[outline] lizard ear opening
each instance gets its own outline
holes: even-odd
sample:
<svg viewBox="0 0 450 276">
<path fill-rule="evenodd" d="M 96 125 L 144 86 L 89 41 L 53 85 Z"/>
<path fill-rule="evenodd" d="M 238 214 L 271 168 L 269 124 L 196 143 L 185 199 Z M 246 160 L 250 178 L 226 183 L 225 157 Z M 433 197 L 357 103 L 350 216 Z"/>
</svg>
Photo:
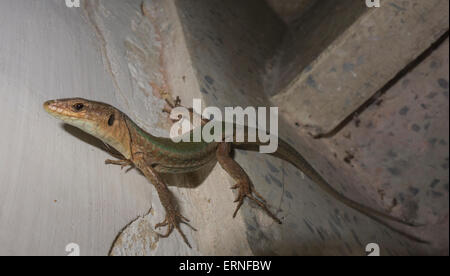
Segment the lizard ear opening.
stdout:
<svg viewBox="0 0 450 276">
<path fill-rule="evenodd" d="M 109 118 L 108 123 L 109 126 L 113 126 L 115 119 L 115 118 L 114 114 L 111 114 Z"/>
</svg>

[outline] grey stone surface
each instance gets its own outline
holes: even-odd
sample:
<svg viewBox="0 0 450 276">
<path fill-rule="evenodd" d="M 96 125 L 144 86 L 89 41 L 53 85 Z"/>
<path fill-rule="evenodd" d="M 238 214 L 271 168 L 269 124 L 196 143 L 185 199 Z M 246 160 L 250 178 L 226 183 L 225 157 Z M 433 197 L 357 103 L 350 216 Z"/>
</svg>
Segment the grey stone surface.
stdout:
<svg viewBox="0 0 450 276">
<path fill-rule="evenodd" d="M 226 254 L 245 255 L 249 254 L 310 255 L 363 255 L 367 243 L 375 241 L 381 245 L 383 255 L 424 254 L 433 250 L 411 242 L 331 199 L 293 167 L 272 157 L 259 154 L 237 151 L 235 158 L 246 170 L 257 188 L 284 222 L 282 226 L 276 225 L 263 213 L 251 204 L 245 204 L 239 215 L 239 220 L 229 220 L 233 206 L 231 193 L 225 187 L 232 186 L 232 181 L 217 165 L 204 181 L 193 189 L 189 189 L 187 197 L 179 196 L 182 206 L 200 231 L 192 233 L 196 242 L 195 248 L 201 254 Z M 183 1 L 175 1 L 175 6 L 166 4 L 161 8 L 154 2 L 148 0 L 148 11 L 160 11 L 159 15 L 153 12 L 150 17 L 162 27 L 163 41 L 166 47 L 189 54 L 189 63 L 193 68 L 184 75 L 177 60 L 168 56 L 166 65 L 169 73 L 173 67 L 178 74 L 171 73 L 169 80 L 170 93 L 188 98 L 190 92 L 195 97 L 201 96 L 208 105 L 227 106 L 236 101 L 241 105 L 268 105 L 265 94 L 255 88 L 261 87 L 259 64 L 269 56 L 271 51 L 267 46 L 252 51 L 259 36 L 251 34 L 252 28 L 247 28 L 259 20 L 245 14 L 246 8 L 223 6 L 219 1 L 204 5 L 190 5 Z M 367 195 L 352 190 L 355 182 L 345 183 L 349 178 L 337 169 L 342 163 L 328 158 L 326 147 L 319 151 L 320 147 L 307 136 L 298 137 L 289 125 L 282 121 L 281 135 L 292 142 L 335 186 L 354 199 L 367 203 Z M 183 32 L 181 33 L 173 15 L 173 7 L 177 12 Z M 123 230 L 128 236 L 137 230 L 131 228 Z M 167 247 L 169 242 L 161 239 L 158 246 Z M 224 22 L 240 22 L 234 25 L 223 26 Z M 272 39 L 269 31 L 261 39 Z M 184 41 L 186 49 L 181 48 L 179 41 Z M 139 242 L 130 244 L 136 248 L 140 248 Z M 242 39 L 241 33 L 246 33 L 248 39 Z M 172 22 L 169 29 L 164 20 Z M 125 245 L 120 242 L 118 251 Z M 177 38 L 177 34 L 183 34 L 183 38 Z M 179 181 L 178 185 L 188 185 Z M 246 73 L 243 68 L 249 68 Z"/>
<path fill-rule="evenodd" d="M 281 51 L 281 57 L 274 69 L 274 75 L 267 77 L 275 88 L 268 90 L 277 93 L 272 99 L 273 103 L 280 106 L 281 113 L 293 123 L 299 123 L 314 135 L 328 133 L 360 106 L 369 99 L 389 81 L 394 78 L 399 71 L 412 62 L 435 41 L 449 29 L 449 2 L 440 0 L 428 1 L 415 0 L 407 1 L 383 1 L 380 8 L 367 9 L 362 1 L 346 1 L 322 1 L 309 11 L 293 35 L 293 42 L 287 42 L 286 51 Z M 341 5 L 338 9 L 334 9 L 337 4 Z"/>
<path fill-rule="evenodd" d="M 127 224 L 138 216 L 146 214 L 151 205 L 152 188 L 135 170 L 125 174 L 118 168 L 104 166 L 104 159 L 112 157 L 103 150 L 104 145 L 72 128 L 65 127 L 45 113 L 42 107 L 44 101 L 55 98 L 82 97 L 107 102 L 131 113 L 114 83 L 110 68 L 114 71 L 121 90 L 129 93 L 127 99 L 131 99 L 128 67 L 117 59 L 124 56 L 122 52 L 105 54 L 105 49 L 112 51 L 111 45 L 104 45 L 87 17 L 85 8 L 67 8 L 64 1 L 49 0 L 41 1 L 0 1 L 0 100 L 3 104 L 0 113 L 0 255 L 66 255 L 66 244 L 78 243 L 81 255 L 106 255 L 118 232 Z M 114 30 L 130 33 L 131 21 L 140 7 L 129 3 L 125 6 L 121 5 L 122 1 L 115 1 L 115 12 L 126 15 L 127 23 Z M 120 18 L 109 10 L 103 10 L 112 18 Z M 107 57 L 111 62 L 111 66 L 107 66 Z M 152 122 L 150 115 L 146 122 Z M 106 42 L 108 35 L 104 33 Z"/>
<path fill-rule="evenodd" d="M 70 9 L 61 1 L 14 1 L 0 2 L 0 32 L 4 42 L 0 43 L 0 100 L 4 104 L 0 112 L 0 125 L 3 132 L 0 138 L 0 254 L 65 255 L 65 246 L 70 243 L 79 243 L 81 255 L 258 255 L 364 255 L 366 243 L 377 242 L 383 255 L 435 254 L 448 252 L 448 248 L 413 243 L 330 198 L 293 167 L 273 157 L 251 152 L 237 151 L 234 156 L 247 172 L 258 190 L 283 222 L 280 227 L 255 205 L 245 203 L 235 220 L 231 216 L 235 206 L 231 179 L 216 163 L 195 174 L 165 177 L 180 204 L 183 213 L 199 231 L 194 232 L 182 226 L 194 248 L 190 250 L 175 231 L 168 239 L 158 239 L 152 227 L 163 219 L 164 211 L 151 184 L 135 170 L 126 173 L 117 167 L 105 167 L 103 160 L 110 157 L 97 141 L 71 128 L 62 127 L 42 110 L 42 103 L 47 99 L 79 96 L 107 102 L 118 107 L 149 132 L 167 136 L 170 123 L 161 111 L 164 102 L 160 95 L 180 96 L 188 107 L 192 98 L 202 98 L 207 105 L 228 106 L 271 106 L 263 79 L 287 27 L 267 5 L 254 1 L 145 1 L 141 7 L 141 1 L 83 1 L 82 7 Z M 440 99 L 448 98 L 448 55 L 444 59 L 434 56 L 424 66 L 436 69 L 421 69 L 409 78 L 409 88 L 425 89 L 418 106 L 412 104 L 413 98 L 408 98 L 408 105 L 397 106 L 407 94 L 408 88 L 389 105 L 403 134 L 397 137 L 412 137 L 403 151 L 387 147 L 378 155 L 378 147 L 345 144 L 342 140 L 313 140 L 290 121 L 280 118 L 280 135 L 295 146 L 337 188 L 350 197 L 365 204 L 389 210 L 391 198 L 398 198 L 397 207 L 391 209 L 393 214 L 430 223 L 435 232 L 427 228 L 418 234 L 439 242 L 443 234 L 448 233 L 448 160 L 439 149 L 448 147 L 448 137 L 439 133 L 445 129 L 437 127 L 448 109 Z M 352 171 L 344 160 L 348 147 L 359 148 L 351 162 L 357 169 Z M 425 116 L 423 108 L 427 107 L 430 126 L 413 116 Z M 350 135 L 363 142 L 365 133 L 359 128 Z M 419 175 L 402 186 L 403 173 Z M 433 165 L 439 173 L 430 168 L 422 174 L 418 167 Z M 381 184 L 385 198 L 380 199 L 375 191 Z M 383 124 L 390 119 L 379 119 L 379 128 L 388 130 Z M 419 162 L 405 164 L 404 160 L 414 158 Z M 381 163 L 381 172 L 371 165 Z M 387 161 L 379 160 L 386 150 Z M 372 183 L 367 175 L 379 179 Z M 395 147 L 404 145 L 400 138 Z M 433 110 L 445 111 L 436 115 Z M 388 178 L 391 185 L 383 185 Z"/>
<path fill-rule="evenodd" d="M 285 0 L 281 1 L 277 0 L 266 0 L 269 5 L 274 11 L 277 15 L 279 17 L 288 25 L 297 19 L 301 18 L 318 0 Z"/>
</svg>

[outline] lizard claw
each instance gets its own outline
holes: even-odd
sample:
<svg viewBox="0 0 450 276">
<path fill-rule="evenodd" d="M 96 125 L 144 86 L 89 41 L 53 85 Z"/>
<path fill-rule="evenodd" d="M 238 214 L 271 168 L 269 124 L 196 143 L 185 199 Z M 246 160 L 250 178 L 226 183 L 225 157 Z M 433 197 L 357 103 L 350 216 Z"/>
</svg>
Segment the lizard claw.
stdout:
<svg viewBox="0 0 450 276">
<path fill-rule="evenodd" d="M 234 218 L 242 205 L 246 197 L 250 199 L 256 203 L 275 221 L 279 224 L 283 223 L 267 208 L 265 199 L 258 193 L 256 191 L 252 185 L 248 182 L 244 181 L 241 182 L 238 182 L 234 187 L 233 185 L 232 189 L 236 189 L 239 188 L 239 193 L 235 201 L 233 201 L 238 203 L 236 208 L 233 214 L 233 218 Z M 253 196 L 253 192 L 257 196 L 257 197 Z"/>
<path fill-rule="evenodd" d="M 157 233 L 159 237 L 164 238 L 168 237 L 172 232 L 174 228 L 175 229 L 179 232 L 182 237 L 184 241 L 189 247 L 190 248 L 192 248 L 185 235 L 182 231 L 179 224 L 183 223 L 189 226 L 192 230 L 197 231 L 196 229 L 189 224 L 189 220 L 177 212 L 171 212 L 166 214 L 166 217 L 164 221 L 155 225 L 155 229 L 157 229 L 161 227 L 166 227 L 167 225 L 167 230 L 166 234 Z"/>
<path fill-rule="evenodd" d="M 173 104 L 169 99 L 165 99 L 166 103 L 165 107 L 163 108 L 163 112 L 170 114 L 173 108 L 182 106 L 181 105 L 181 100 L 178 95 Z"/>
<path fill-rule="evenodd" d="M 179 115 L 177 119 L 170 118 L 171 113 L 174 108 L 178 107 L 182 107 L 181 104 L 181 100 L 177 95 L 177 97 L 174 103 L 172 103 L 169 99 L 165 99 L 166 103 L 162 111 L 165 113 L 167 113 L 169 115 L 169 119 L 174 123 L 175 123 L 181 120 L 183 116 Z"/>
</svg>

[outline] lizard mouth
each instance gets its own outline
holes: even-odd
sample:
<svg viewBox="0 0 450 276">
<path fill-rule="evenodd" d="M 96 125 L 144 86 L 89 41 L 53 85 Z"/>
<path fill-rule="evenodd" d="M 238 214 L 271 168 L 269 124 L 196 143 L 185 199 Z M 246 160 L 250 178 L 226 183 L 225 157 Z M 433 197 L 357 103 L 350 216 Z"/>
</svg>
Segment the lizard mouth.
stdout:
<svg viewBox="0 0 450 276">
<path fill-rule="evenodd" d="M 67 123 L 72 124 L 77 123 L 79 124 L 86 121 L 86 115 L 84 111 L 79 112 L 75 111 L 72 106 L 73 104 L 73 100 L 48 100 L 43 105 L 44 110 L 52 116 Z"/>
<path fill-rule="evenodd" d="M 85 100 L 79 99 L 63 99 L 59 100 L 52 100 L 46 101 L 43 105 L 44 110 L 48 113 L 53 117 L 62 121 L 67 124 L 74 126 L 94 136 L 98 137 L 98 127 L 95 121 L 90 119 L 89 114 L 86 109 L 87 104 Z"/>
<path fill-rule="evenodd" d="M 58 102 L 55 100 L 49 100 L 51 101 L 46 101 L 43 105 L 44 110 L 51 115 L 60 119 L 62 119 L 66 116 L 63 116 L 64 112 L 64 109 L 60 106 L 58 106 Z"/>
<path fill-rule="evenodd" d="M 54 100 L 49 100 L 51 101 L 46 101 L 43 105 L 44 108 L 46 112 L 53 114 L 51 113 L 57 112 L 58 109 L 56 105 L 55 106 L 56 101 Z"/>
</svg>

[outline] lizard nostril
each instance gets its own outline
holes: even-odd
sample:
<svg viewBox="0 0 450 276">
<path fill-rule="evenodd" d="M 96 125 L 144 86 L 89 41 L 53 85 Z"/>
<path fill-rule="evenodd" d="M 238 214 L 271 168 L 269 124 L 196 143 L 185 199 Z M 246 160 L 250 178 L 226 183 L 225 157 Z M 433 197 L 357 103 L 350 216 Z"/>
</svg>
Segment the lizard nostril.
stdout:
<svg viewBox="0 0 450 276">
<path fill-rule="evenodd" d="M 49 100 L 51 101 L 46 101 L 43 105 L 44 109 L 47 110 L 51 110 L 55 109 L 54 105 L 52 105 L 56 102 L 53 100 Z"/>
</svg>

